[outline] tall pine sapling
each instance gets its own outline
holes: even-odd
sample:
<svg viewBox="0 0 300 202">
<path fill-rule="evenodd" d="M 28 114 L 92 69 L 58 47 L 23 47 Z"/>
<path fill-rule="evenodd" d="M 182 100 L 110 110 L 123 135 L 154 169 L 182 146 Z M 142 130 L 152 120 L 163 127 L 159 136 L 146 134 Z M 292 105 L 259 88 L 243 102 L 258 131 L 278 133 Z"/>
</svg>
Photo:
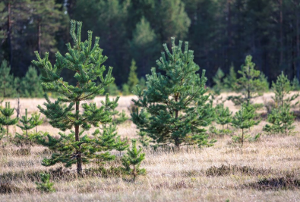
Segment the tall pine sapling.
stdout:
<svg viewBox="0 0 300 202">
<path fill-rule="evenodd" d="M 145 159 L 145 153 L 142 153 L 142 148 L 138 149 L 137 150 L 136 144 L 136 140 L 133 139 L 132 141 L 132 145 L 131 149 L 127 149 L 127 154 L 125 154 L 122 158 L 122 163 L 124 167 L 125 172 L 133 176 L 133 181 L 135 181 L 137 176 L 140 175 L 147 173 L 145 169 L 141 169 L 140 166 L 141 162 Z"/>
<path fill-rule="evenodd" d="M 10 117 L 14 114 L 14 109 L 12 108 L 10 108 L 10 102 L 5 102 L 5 108 L 0 108 L 0 113 L 1 111 L 2 117 L 0 114 L 0 124 L 4 126 L 6 126 L 6 134 L 8 138 L 9 135 L 9 127 L 10 125 L 14 125 L 18 122 L 18 118 L 14 118 Z"/>
<path fill-rule="evenodd" d="M 175 38 L 171 38 L 172 44 L 171 53 L 166 44 L 163 45 L 165 52 L 162 53 L 162 57 L 157 62 L 158 69 L 164 74 L 157 73 L 155 68 L 151 69 L 152 74 L 146 76 L 147 80 L 147 89 L 142 90 L 138 87 L 134 93 L 138 96 L 138 100 L 132 100 L 135 105 L 131 114 L 133 122 L 141 132 L 145 132 L 152 140 L 155 145 L 164 145 L 172 143 L 179 149 L 182 144 L 186 144 L 185 140 L 187 136 L 191 136 L 195 143 L 199 145 L 208 145 L 207 136 L 203 127 L 209 125 L 214 118 L 214 114 L 212 104 L 208 102 L 209 96 L 206 92 L 205 84 L 207 80 L 205 76 L 205 70 L 200 77 L 196 72 L 200 69 L 198 65 L 194 63 L 194 52 L 188 49 L 188 42 L 185 42 L 184 50 L 182 50 L 182 40 L 175 46 Z"/>
<path fill-rule="evenodd" d="M 238 72 L 241 76 L 241 77 L 237 79 L 237 83 L 234 87 L 236 92 L 241 92 L 243 96 L 229 96 L 228 99 L 233 101 L 236 105 L 239 105 L 245 102 L 245 101 L 250 102 L 251 99 L 256 97 L 258 96 L 264 91 L 268 88 L 266 82 L 261 78 L 260 77 L 261 72 L 259 70 L 255 70 L 255 63 L 252 62 L 252 56 L 248 55 L 245 60 L 245 65 L 242 65 L 240 70 Z"/>
<path fill-rule="evenodd" d="M 110 141 L 111 145 L 103 141 L 103 135 L 113 137 L 114 131 L 111 127 L 106 125 L 112 122 L 112 111 L 116 109 L 118 98 L 110 102 L 107 94 L 105 104 L 103 101 L 102 106 L 97 107 L 95 103 L 83 103 L 81 101 L 90 100 L 104 93 L 104 88 L 114 81 L 112 74 L 112 66 L 104 76 L 105 68 L 103 64 L 108 58 L 102 55 L 103 50 L 99 46 L 99 37 L 96 37 L 94 45 L 92 45 L 92 31 L 88 31 L 88 40 L 81 42 L 81 30 L 82 22 L 71 21 L 71 26 L 70 33 L 73 40 L 73 45 L 67 44 L 68 51 L 63 57 L 58 51 L 56 54 L 56 62 L 54 66 L 48 61 L 48 54 L 47 52 L 44 59 L 40 58 L 40 56 L 36 51 L 37 61 L 33 61 L 33 64 L 40 68 L 42 75 L 43 88 L 55 92 L 60 96 L 54 103 L 46 96 L 45 108 L 38 106 L 39 110 L 49 119 L 49 123 L 54 127 L 64 131 L 68 129 L 75 129 L 70 131 L 69 134 L 59 133 L 60 136 L 58 140 L 49 135 L 46 137 L 40 137 L 38 141 L 42 144 L 50 148 L 53 152 L 52 156 L 43 160 L 43 165 L 50 166 L 60 162 L 69 167 L 76 163 L 78 175 L 82 173 L 82 163 L 88 163 L 92 160 L 101 158 L 110 160 L 114 157 L 105 152 L 115 148 L 115 141 Z M 66 68 L 74 72 L 74 77 L 77 81 L 74 86 L 64 81 L 60 76 L 61 71 Z M 92 125 L 96 127 L 100 127 L 100 123 L 105 126 L 101 130 L 97 129 L 92 135 L 84 134 L 84 132 L 90 129 Z M 100 82 L 96 83 L 99 78 Z"/>
<path fill-rule="evenodd" d="M 247 129 L 248 129 L 253 126 L 259 124 L 260 120 L 256 120 L 257 115 L 255 111 L 255 107 L 251 104 L 248 102 L 249 103 L 244 103 L 239 111 L 233 116 L 232 123 L 233 126 L 242 130 L 242 135 L 239 137 L 238 138 L 240 141 L 242 146 L 243 146 L 244 140 L 244 130 Z"/>
</svg>

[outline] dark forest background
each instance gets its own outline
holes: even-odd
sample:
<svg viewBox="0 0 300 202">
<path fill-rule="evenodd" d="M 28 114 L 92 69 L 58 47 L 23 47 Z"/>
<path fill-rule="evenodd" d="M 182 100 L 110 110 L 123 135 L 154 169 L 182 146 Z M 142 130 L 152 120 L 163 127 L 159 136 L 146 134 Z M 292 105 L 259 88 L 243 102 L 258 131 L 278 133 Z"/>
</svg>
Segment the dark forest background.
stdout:
<svg viewBox="0 0 300 202">
<path fill-rule="evenodd" d="M 15 76 L 23 77 L 35 56 L 33 52 L 37 50 L 42 54 L 48 51 L 53 62 L 55 51 L 66 52 L 66 43 L 71 41 L 69 33 L 69 20 L 74 19 L 83 22 L 83 38 L 87 37 L 86 30 L 92 30 L 95 36 L 100 36 L 100 46 L 109 58 L 105 65 L 114 67 L 113 74 L 119 86 L 127 81 L 130 65 L 133 58 L 136 62 L 138 77 L 144 77 L 156 63 L 162 49 L 162 43 L 170 43 L 170 37 L 175 36 L 177 40 L 189 40 L 190 48 L 195 51 L 195 60 L 201 69 L 207 69 L 206 74 L 209 79 L 208 85 L 213 85 L 212 79 L 219 67 L 227 74 L 232 64 L 237 71 L 243 63 L 246 55 L 252 55 L 257 69 L 261 70 L 268 77 L 269 81 L 273 81 L 282 70 L 291 79 L 295 77 L 300 77 L 300 0 L 295 0 L 0 0 L 0 61 L 7 60 L 11 66 L 12 72 Z M 66 79 L 70 79 L 74 76 L 69 74 L 64 71 L 63 75 Z"/>
</svg>

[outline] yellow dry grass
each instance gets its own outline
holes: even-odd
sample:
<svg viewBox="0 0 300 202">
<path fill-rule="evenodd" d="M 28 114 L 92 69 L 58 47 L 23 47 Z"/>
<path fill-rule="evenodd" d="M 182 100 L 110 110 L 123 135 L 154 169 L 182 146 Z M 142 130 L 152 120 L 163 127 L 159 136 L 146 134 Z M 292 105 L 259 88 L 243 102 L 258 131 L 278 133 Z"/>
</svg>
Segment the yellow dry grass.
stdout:
<svg viewBox="0 0 300 202">
<path fill-rule="evenodd" d="M 5 183 L 18 187 L 20 191 L 7 194 L 0 194 L 0 201 L 39 201 L 43 202 L 68 201 L 190 201 L 252 201 L 300 201 L 300 186 L 282 189 L 275 185 L 262 190 L 252 185 L 264 179 L 292 178 L 300 180 L 300 132 L 299 122 L 295 121 L 296 130 L 293 134 L 288 136 L 280 135 L 263 135 L 259 142 L 247 143 L 242 148 L 232 143 L 231 136 L 220 137 L 213 147 L 199 149 L 191 147 L 188 151 L 185 147 L 180 152 L 169 152 L 163 151 L 155 152 L 146 150 L 146 159 L 141 166 L 147 170 L 147 176 L 140 176 L 136 182 L 129 182 L 119 177 L 102 178 L 98 177 L 76 178 L 69 180 L 56 180 L 54 187 L 57 191 L 49 194 L 42 194 L 35 189 L 35 182 L 25 178 L 8 180 L 4 181 L 1 177 L 10 172 L 17 173 L 22 172 L 27 173 L 48 170 L 48 168 L 41 166 L 41 160 L 48 155 L 43 153 L 45 148 L 38 146 L 33 147 L 31 156 L 19 156 L 13 153 L 0 151 L 0 184 Z M 27 107 L 30 113 L 37 111 L 36 105 L 43 105 L 44 99 L 21 99 L 22 113 Z M 123 137 L 136 138 L 136 127 L 131 123 L 126 123 L 119 126 L 118 133 Z M 120 97 L 118 110 L 127 109 L 133 97 Z M 55 134 L 57 130 L 48 125 L 41 125 L 39 130 Z M 252 134 L 262 133 L 262 127 L 266 122 L 262 122 L 251 130 Z M 255 102 L 262 102 L 271 99 L 271 93 L 258 98 Z M 229 102 L 224 103 L 233 111 L 239 110 Z M 103 98 L 97 98 L 93 101 L 99 104 Z M 16 100 L 10 100 L 12 106 L 16 106 Z M 9 146 L 7 150 L 16 148 Z M 12 132 L 19 130 L 11 128 Z M 70 172 L 75 172 L 74 166 Z"/>
</svg>

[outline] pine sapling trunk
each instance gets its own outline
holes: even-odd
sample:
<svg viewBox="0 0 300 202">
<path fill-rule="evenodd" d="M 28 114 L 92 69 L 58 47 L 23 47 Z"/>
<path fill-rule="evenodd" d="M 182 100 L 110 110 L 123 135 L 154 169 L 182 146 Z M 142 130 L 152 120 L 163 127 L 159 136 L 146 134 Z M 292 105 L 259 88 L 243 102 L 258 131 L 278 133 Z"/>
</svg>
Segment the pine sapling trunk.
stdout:
<svg viewBox="0 0 300 202">
<path fill-rule="evenodd" d="M 242 133 L 241 144 L 243 148 L 244 137 L 244 134 L 243 129 L 242 127 Z"/>
<path fill-rule="evenodd" d="M 82 174 L 82 162 L 80 148 L 80 144 L 78 149 L 76 149 L 77 168 L 77 174 Z M 79 142 L 80 138 L 79 140 L 79 125 L 75 125 L 75 141 L 78 142 Z M 78 122 L 79 118 L 78 116 L 79 112 L 79 106 L 80 102 L 78 101 L 76 101 L 76 119 Z"/>
<path fill-rule="evenodd" d="M 9 135 L 8 132 L 9 134 L 8 128 L 9 130 L 9 126 L 7 124 L 6 127 L 7 139 L 9 136 Z"/>
<path fill-rule="evenodd" d="M 175 145 L 178 151 L 180 150 L 180 144 L 179 137 L 176 136 L 175 139 Z M 175 113 L 175 118 L 177 121 L 179 114 L 179 112 L 176 108 Z M 175 97 L 175 100 L 177 103 L 178 99 L 178 93 Z"/>
<path fill-rule="evenodd" d="M 136 169 L 136 165 L 134 165 L 133 169 L 133 173 L 134 179 L 133 179 L 135 182 L 137 174 Z"/>
</svg>

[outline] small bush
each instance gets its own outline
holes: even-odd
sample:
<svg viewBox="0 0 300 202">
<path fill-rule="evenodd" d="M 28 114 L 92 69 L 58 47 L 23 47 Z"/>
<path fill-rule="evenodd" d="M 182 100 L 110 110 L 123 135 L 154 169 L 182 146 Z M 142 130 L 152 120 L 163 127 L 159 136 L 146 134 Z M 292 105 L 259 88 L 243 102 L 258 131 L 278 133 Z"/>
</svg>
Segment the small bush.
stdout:
<svg viewBox="0 0 300 202">
<path fill-rule="evenodd" d="M 48 173 L 40 173 L 41 180 L 42 182 L 40 183 L 36 182 L 37 188 L 39 191 L 44 192 L 55 192 L 55 189 L 53 187 L 54 183 L 52 182 L 50 182 L 50 174 Z"/>
</svg>

